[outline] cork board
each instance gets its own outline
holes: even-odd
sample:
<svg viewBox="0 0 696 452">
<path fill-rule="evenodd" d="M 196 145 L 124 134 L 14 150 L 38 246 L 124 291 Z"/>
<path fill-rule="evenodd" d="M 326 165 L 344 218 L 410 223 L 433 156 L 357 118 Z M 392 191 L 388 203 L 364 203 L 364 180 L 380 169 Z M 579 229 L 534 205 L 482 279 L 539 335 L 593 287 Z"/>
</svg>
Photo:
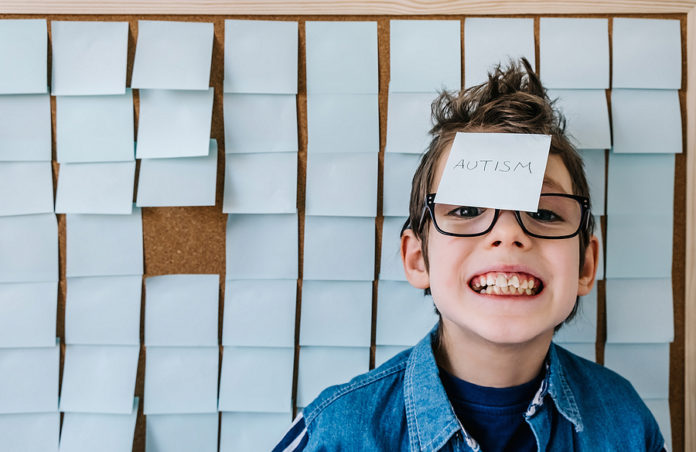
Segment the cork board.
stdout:
<svg viewBox="0 0 696 452">
<path fill-rule="evenodd" d="M 0 14 L 0 18 L 44 18 L 48 20 L 49 40 L 52 20 L 113 21 L 129 21 L 127 84 L 130 86 L 139 19 L 166 20 L 213 23 L 215 28 L 210 85 L 215 88 L 211 133 L 219 145 L 216 196 L 216 206 L 210 207 L 142 208 L 143 226 L 145 277 L 181 273 L 215 273 L 221 275 L 219 331 L 221 341 L 225 267 L 225 235 L 226 215 L 222 214 L 222 200 L 224 177 L 223 82 L 224 19 L 290 20 L 299 22 L 298 75 L 298 185 L 297 196 L 299 231 L 299 274 L 297 294 L 295 340 L 295 366 L 293 386 L 293 401 L 296 394 L 302 275 L 302 254 L 307 147 L 307 118 L 305 74 L 305 42 L 304 23 L 311 20 L 360 21 L 376 21 L 378 28 L 380 150 L 379 154 L 377 218 L 375 224 L 376 243 L 375 256 L 375 281 L 379 273 L 382 232 L 382 190 L 387 118 L 387 94 L 389 78 L 389 21 L 393 19 L 461 20 L 462 50 L 464 37 L 463 31 L 465 15 L 360 16 L 304 15 L 245 15 L 241 16 L 203 15 L 188 16 L 176 15 L 51 15 Z M 675 337 L 670 349 L 670 380 L 669 397 L 672 426 L 673 451 L 685 451 L 685 389 L 684 385 L 685 329 L 685 292 L 686 190 L 687 176 L 686 153 L 676 155 L 675 170 L 672 283 L 674 304 Z M 58 302 L 57 333 L 64 345 L 66 284 L 65 275 L 65 215 L 58 215 L 60 262 L 60 278 Z M 621 17 L 644 17 L 678 19 L 682 25 L 682 88 L 680 92 L 683 138 L 686 144 L 686 14 L 634 15 L 621 13 Z M 606 333 L 605 296 L 605 281 L 598 281 L 597 361 L 603 364 Z M 145 451 L 145 421 L 140 403 L 133 450 L 139 452 Z M 145 348 L 141 347 L 135 394 L 142 399 L 144 390 Z M 373 307 L 370 362 L 374 365 L 377 282 L 373 286 Z M 59 166 L 55 161 L 55 98 L 52 99 L 54 186 L 57 182 Z M 539 67 L 539 15 L 506 16 L 535 18 L 536 67 Z M 140 340 L 144 344 L 144 294 L 143 290 Z M 136 133 L 139 107 L 138 90 L 134 90 Z M 602 220 L 602 232 L 606 239 L 606 222 Z M 49 45 L 49 81 L 51 70 L 51 50 Z M 62 370 L 65 350 L 62 344 L 61 365 Z M 603 14 L 582 17 L 614 17 Z M 612 31 L 610 19 L 609 26 L 610 44 Z M 139 162 L 136 171 L 136 188 Z"/>
</svg>

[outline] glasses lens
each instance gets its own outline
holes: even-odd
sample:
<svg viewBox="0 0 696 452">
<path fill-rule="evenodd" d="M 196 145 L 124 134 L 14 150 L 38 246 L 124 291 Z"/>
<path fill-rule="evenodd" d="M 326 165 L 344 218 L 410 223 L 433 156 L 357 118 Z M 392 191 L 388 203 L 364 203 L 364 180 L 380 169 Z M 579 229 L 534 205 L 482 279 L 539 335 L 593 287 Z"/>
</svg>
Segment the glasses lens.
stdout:
<svg viewBox="0 0 696 452">
<path fill-rule="evenodd" d="M 537 212 L 520 212 L 520 217 L 526 229 L 531 233 L 546 237 L 560 237 L 574 234 L 579 229 L 582 219 L 582 205 L 575 199 L 562 196 L 549 195 L 540 197 L 539 207 Z"/>
<path fill-rule="evenodd" d="M 486 231 L 492 223 L 495 216 L 495 209 L 453 205 L 435 203 L 433 211 L 436 225 L 443 231 L 448 233 L 455 234 L 469 235 L 480 234 Z"/>
</svg>

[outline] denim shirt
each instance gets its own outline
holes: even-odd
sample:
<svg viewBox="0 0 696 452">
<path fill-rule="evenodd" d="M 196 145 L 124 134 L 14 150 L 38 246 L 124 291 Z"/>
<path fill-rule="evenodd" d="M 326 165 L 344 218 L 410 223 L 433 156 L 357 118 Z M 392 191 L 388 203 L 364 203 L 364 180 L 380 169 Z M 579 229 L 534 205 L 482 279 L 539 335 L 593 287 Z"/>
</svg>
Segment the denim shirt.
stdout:
<svg viewBox="0 0 696 452">
<path fill-rule="evenodd" d="M 482 451 L 476 440 L 469 435 L 458 420 L 442 385 L 432 348 L 437 329 L 436 327 L 414 347 L 397 355 L 376 369 L 356 377 L 348 383 L 327 388 L 296 418 L 288 432 L 273 451 L 281 451 Z M 545 376 L 525 415 L 525 419 L 534 433 L 539 451 L 666 451 L 665 442 L 651 413 L 628 381 L 607 368 L 579 357 L 552 343 L 547 355 Z M 568 428 L 552 428 L 551 421 L 555 414 L 555 409 Z"/>
</svg>

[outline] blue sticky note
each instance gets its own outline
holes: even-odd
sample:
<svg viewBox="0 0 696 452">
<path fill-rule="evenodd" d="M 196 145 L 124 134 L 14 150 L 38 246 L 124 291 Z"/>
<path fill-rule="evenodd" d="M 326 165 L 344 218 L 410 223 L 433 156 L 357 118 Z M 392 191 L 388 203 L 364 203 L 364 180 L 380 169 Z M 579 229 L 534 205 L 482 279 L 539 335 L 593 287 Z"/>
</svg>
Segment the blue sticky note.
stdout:
<svg viewBox="0 0 696 452">
<path fill-rule="evenodd" d="M 141 210 L 134 207 L 132 215 L 66 215 L 66 277 L 91 276 L 126 275 L 143 275 L 143 244 Z"/>
<path fill-rule="evenodd" d="M 146 365 L 144 389 L 144 415 L 155 414 L 217 413 L 219 346 L 213 347 L 148 347 L 146 351 Z"/>
<path fill-rule="evenodd" d="M 224 411 L 259 412 L 269 412 L 290 413 L 292 409 L 292 386 L 294 355 L 294 348 L 278 348 L 232 347 L 228 346 L 224 348 L 221 372 L 219 410 Z"/>
<path fill-rule="evenodd" d="M 126 86 L 126 70 L 129 26 L 128 22 L 68 21 L 52 21 L 51 26 L 52 48 L 52 94 L 57 96 L 70 95 L 93 95 L 124 94 Z"/>
<path fill-rule="evenodd" d="M 176 275 L 165 275 L 146 278 L 145 283 L 146 291 L 145 314 L 145 346 L 216 346 L 218 342 L 218 313 L 219 275 L 189 274 L 178 274 Z"/>
<path fill-rule="evenodd" d="M 59 172 L 55 209 L 57 213 L 86 214 L 131 214 L 133 206 L 133 196 L 135 172 L 135 161 L 128 162 L 82 163 L 62 163 Z"/>
<path fill-rule="evenodd" d="M 222 341 L 223 346 L 294 347 L 295 318 L 297 283 L 293 278 L 286 280 L 225 280 L 225 298 Z"/>
<path fill-rule="evenodd" d="M 305 219 L 304 242 L 304 266 L 303 275 L 305 280 L 341 280 L 372 281 L 374 277 L 375 219 L 370 217 L 341 217 L 313 216 L 307 215 Z"/>
<path fill-rule="evenodd" d="M 616 154 L 612 152 L 609 156 L 607 206 L 607 212 L 610 217 L 616 214 L 641 214 L 646 212 L 646 206 L 650 206 L 649 211 L 654 214 L 663 214 L 672 218 L 673 210 L 675 155 L 643 155 L 637 156 Z M 636 183 L 636 181 L 650 181 L 650 183 Z"/>
<path fill-rule="evenodd" d="M 98 450 L 102 452 L 130 452 L 133 447 L 134 434 L 139 402 L 135 397 L 131 413 L 127 414 L 79 413 L 66 413 L 64 417 L 60 442 L 60 452 L 85 452 Z"/>
<path fill-rule="evenodd" d="M 563 325 L 560 329 L 554 336 L 554 341 L 561 343 L 590 343 L 594 345 L 597 339 L 597 286 L 596 282 L 589 294 L 581 297 L 578 302 L 578 309 L 574 318 L 569 322 Z M 610 285 L 608 280 L 607 285 Z"/>
<path fill-rule="evenodd" d="M 379 367 L 393 357 L 398 354 L 405 350 L 409 349 L 411 347 L 400 346 L 376 345 L 375 350 L 375 367 Z"/>
<path fill-rule="evenodd" d="M 210 139 L 209 155 L 201 157 L 146 159 L 141 159 L 137 196 L 137 205 L 142 207 L 147 206 L 215 206 L 218 149 L 216 140 Z"/>
<path fill-rule="evenodd" d="M 306 188 L 306 204 L 305 211 L 307 215 L 346 216 L 355 216 L 370 217 L 376 215 L 377 203 L 377 182 L 378 160 L 377 154 L 367 153 L 342 153 L 330 154 L 316 153 L 308 156 L 307 161 Z"/>
<path fill-rule="evenodd" d="M 310 93 L 307 97 L 307 119 L 308 153 L 347 153 L 352 152 L 365 153 L 369 152 L 376 154 L 379 150 L 379 118 L 377 94 L 324 94 Z"/>
<path fill-rule="evenodd" d="M 320 22 L 310 21 L 305 23 L 306 35 L 306 58 L 307 92 L 311 94 L 320 93 L 367 93 L 376 94 L 378 90 L 377 22 L 372 21 L 350 22 Z"/>
<path fill-rule="evenodd" d="M 595 229 L 594 234 L 597 238 L 599 242 L 599 256 L 598 267 L 596 273 L 596 279 L 601 280 L 605 279 L 604 262 L 604 250 L 603 239 L 601 231 L 601 217 L 594 215 Z"/>
<path fill-rule="evenodd" d="M 3 69 L 0 75 L 0 94 L 39 93 L 45 93 L 47 89 L 47 24 L 45 19 L 2 19 L 0 23 L 0 65 Z"/>
<path fill-rule="evenodd" d="M 460 20 L 390 20 L 390 77 L 389 92 L 435 92 L 443 89 L 452 90 L 459 90 L 461 86 L 461 63 Z"/>
<path fill-rule="evenodd" d="M 534 33 L 534 18 L 466 18 L 464 25 L 464 84 L 466 88 L 483 83 L 488 80 L 487 74 L 494 67 L 499 64 L 506 66 L 511 59 L 516 60 L 525 56 L 534 70 L 535 66 Z"/>
<path fill-rule="evenodd" d="M 203 452 L 217 452 L 218 446 L 219 413 L 210 414 L 178 414 L 148 415 L 146 425 L 146 452 L 157 452 L 161 451 L 174 452 L 188 452 L 192 451 Z"/>
<path fill-rule="evenodd" d="M 400 236 L 401 230 L 407 218 L 405 217 L 384 217 L 382 232 L 382 241 L 381 258 L 379 280 L 385 280 L 406 281 L 403 264 L 401 259 L 400 250 Z"/>
<path fill-rule="evenodd" d="M 346 382 L 351 378 L 357 375 L 368 371 L 369 363 L 369 347 L 301 347 L 300 353 L 297 394 L 297 406 L 306 407 L 324 389 L 329 386 Z"/>
<path fill-rule="evenodd" d="M 14 414 L 6 414 L 0 415 L 0 450 L 9 451 L 34 452 L 58 452 L 60 428 L 60 414 L 57 410 L 53 412 Z"/>
<path fill-rule="evenodd" d="M 557 89 L 599 89 L 603 90 L 609 87 L 609 44 L 608 19 L 570 18 L 542 17 L 539 24 L 539 31 L 540 73 L 545 87 Z"/>
<path fill-rule="evenodd" d="M 647 213 L 637 214 L 609 214 L 607 221 L 606 278 L 671 278 L 673 238 L 673 219 L 671 215 Z"/>
<path fill-rule="evenodd" d="M 32 348 L 12 348 L 0 349 L 0 401 L 0 414 L 19 413 L 52 412 L 57 411 L 58 405 L 58 383 L 60 347 L 56 339 L 55 345 L 50 347 Z"/>
<path fill-rule="evenodd" d="M 341 346 L 368 347 L 370 343 L 372 307 L 372 281 L 316 281 L 304 280 L 302 288 L 302 306 L 301 323 L 299 343 L 303 346 Z"/>
<path fill-rule="evenodd" d="M 607 343 L 659 343 L 672 342 L 674 338 L 674 316 L 671 278 L 642 278 L 640 279 L 607 279 L 606 284 L 606 295 Z"/>
<path fill-rule="evenodd" d="M 280 214 L 278 215 L 229 215 L 226 230 L 226 279 L 298 279 L 298 220 L 296 214 Z"/>
<path fill-rule="evenodd" d="M 613 19 L 612 40 L 612 88 L 645 88 L 677 90 L 681 88 L 682 61 L 681 48 L 681 21 L 676 19 L 668 20 L 663 19 L 623 18 L 618 17 Z"/>
<path fill-rule="evenodd" d="M 207 90 L 209 85 L 213 43 L 214 27 L 212 23 L 138 20 L 138 36 L 133 71 L 132 88 L 154 89 Z"/>
<path fill-rule="evenodd" d="M 564 343 L 556 344 L 564 348 L 572 353 L 590 361 L 597 362 L 596 357 L 596 347 L 594 343 L 568 343 Z"/>
<path fill-rule="evenodd" d="M 56 96 L 56 137 L 57 159 L 58 163 L 87 162 L 128 161 L 134 160 L 134 124 L 132 91 L 128 88 L 124 95 L 98 96 Z"/>
<path fill-rule="evenodd" d="M 664 398 L 660 399 L 645 399 L 643 400 L 657 421 L 660 431 L 665 439 L 667 450 L 673 450 L 672 445 L 672 436 L 670 407 L 668 398 Z"/>
<path fill-rule="evenodd" d="M 253 154 L 227 154 L 225 164 L 225 177 L 223 207 L 223 213 L 294 213 L 297 209 L 297 163 L 298 157 L 296 153 L 255 153 Z"/>
<path fill-rule="evenodd" d="M 8 283 L 0 283 L 0 347 L 50 347 L 55 345 L 58 284 L 55 280 L 55 282 Z"/>
<path fill-rule="evenodd" d="M 611 136 L 609 124 L 609 115 L 605 91 L 601 90 L 549 90 L 548 95 L 551 99 L 556 101 L 555 108 L 566 118 L 566 133 L 577 149 L 609 149 L 611 145 Z"/>
<path fill-rule="evenodd" d="M 67 291 L 65 311 L 65 340 L 67 344 L 139 345 L 142 280 L 141 276 L 76 277 L 67 279 Z"/>
<path fill-rule="evenodd" d="M 435 98 L 434 93 L 389 93 L 387 125 L 387 135 L 385 153 L 404 153 L 421 154 L 425 152 L 431 140 L 429 131 L 432 127 L 431 112 L 431 104 Z"/>
<path fill-rule="evenodd" d="M 682 152 L 682 123 L 679 96 L 677 90 L 641 90 L 613 89 L 611 93 L 613 144 L 613 151 L 617 153 L 670 153 L 674 154 Z"/>
<path fill-rule="evenodd" d="M 239 451 L 272 450 L 288 430 L 291 423 L 291 415 L 287 413 L 246 413 L 223 412 L 221 418 L 220 451 Z"/>
<path fill-rule="evenodd" d="M 51 162 L 0 162 L 0 215 L 21 215 L 39 213 L 48 213 L 53 212 L 53 187 L 52 166 Z"/>
<path fill-rule="evenodd" d="M 278 93 L 297 94 L 298 43 L 298 22 L 250 20 L 225 20 L 224 91 L 228 93 Z"/>
<path fill-rule="evenodd" d="M 60 403 L 60 411 L 67 412 L 132 414 L 133 401 L 139 353 L 141 348 L 137 345 L 133 346 L 101 345 L 67 345 L 65 349 L 65 361 L 63 373 Z"/>
<path fill-rule="evenodd" d="M 224 93 L 224 102 L 225 153 L 265 152 L 298 152 L 298 141 L 297 132 L 298 128 L 296 95 L 290 94 L 240 94 Z"/>
<path fill-rule="evenodd" d="M 4 217 L 0 217 L 0 282 L 46 282 L 58 280 L 58 229 L 56 217 L 52 214 L 39 214 Z"/>
<path fill-rule="evenodd" d="M 646 398 L 668 398 L 670 361 L 670 343 L 655 343 L 651 344 L 635 343 L 633 344 L 606 344 L 604 365 L 628 379 L 641 397 Z"/>
<path fill-rule="evenodd" d="M 136 158 L 157 158 L 206 156 L 209 152 L 210 131 L 212 118 L 213 96 L 213 88 L 205 90 L 195 91 L 156 90 L 146 89 L 140 90 L 140 107 L 136 154 Z"/>
<path fill-rule="evenodd" d="M 376 345 L 387 345 L 410 346 L 414 345 L 427 334 L 438 321 L 438 317 L 435 313 L 432 297 L 424 295 L 423 290 L 412 287 L 409 283 L 400 281 L 379 281 L 378 286 L 377 317 L 376 324 Z"/>
<path fill-rule="evenodd" d="M 50 96 L 46 94 L 34 94 L 32 95 L 14 95 L 0 96 L 0 115 L 3 119 L 0 123 L 0 161 L 51 161 L 51 117 Z"/>
<path fill-rule="evenodd" d="M 584 166 L 586 178 L 589 186 L 591 200 L 592 204 L 591 208 L 594 215 L 604 215 L 605 211 L 605 205 L 606 179 L 605 175 L 606 163 L 606 154 L 604 150 L 600 150 L 592 149 L 588 150 L 579 148 L 578 152 L 582 158 Z"/>
<path fill-rule="evenodd" d="M 414 154 L 386 153 L 384 157 L 383 210 L 383 215 L 388 216 L 408 216 L 409 210 L 412 181 L 421 159 L 420 155 Z"/>
</svg>

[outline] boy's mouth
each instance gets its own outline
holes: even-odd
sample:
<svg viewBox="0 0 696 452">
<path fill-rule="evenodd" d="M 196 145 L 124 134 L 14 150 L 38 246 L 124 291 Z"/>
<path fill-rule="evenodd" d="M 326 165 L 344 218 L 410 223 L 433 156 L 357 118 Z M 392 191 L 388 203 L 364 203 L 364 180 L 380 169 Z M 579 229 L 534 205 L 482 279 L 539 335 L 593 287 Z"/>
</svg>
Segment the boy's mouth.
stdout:
<svg viewBox="0 0 696 452">
<path fill-rule="evenodd" d="M 469 283 L 471 289 L 480 294 L 506 295 L 525 296 L 532 296 L 540 293 L 543 289 L 543 284 L 539 279 L 530 274 L 515 272 L 488 272 L 473 277 Z"/>
</svg>

